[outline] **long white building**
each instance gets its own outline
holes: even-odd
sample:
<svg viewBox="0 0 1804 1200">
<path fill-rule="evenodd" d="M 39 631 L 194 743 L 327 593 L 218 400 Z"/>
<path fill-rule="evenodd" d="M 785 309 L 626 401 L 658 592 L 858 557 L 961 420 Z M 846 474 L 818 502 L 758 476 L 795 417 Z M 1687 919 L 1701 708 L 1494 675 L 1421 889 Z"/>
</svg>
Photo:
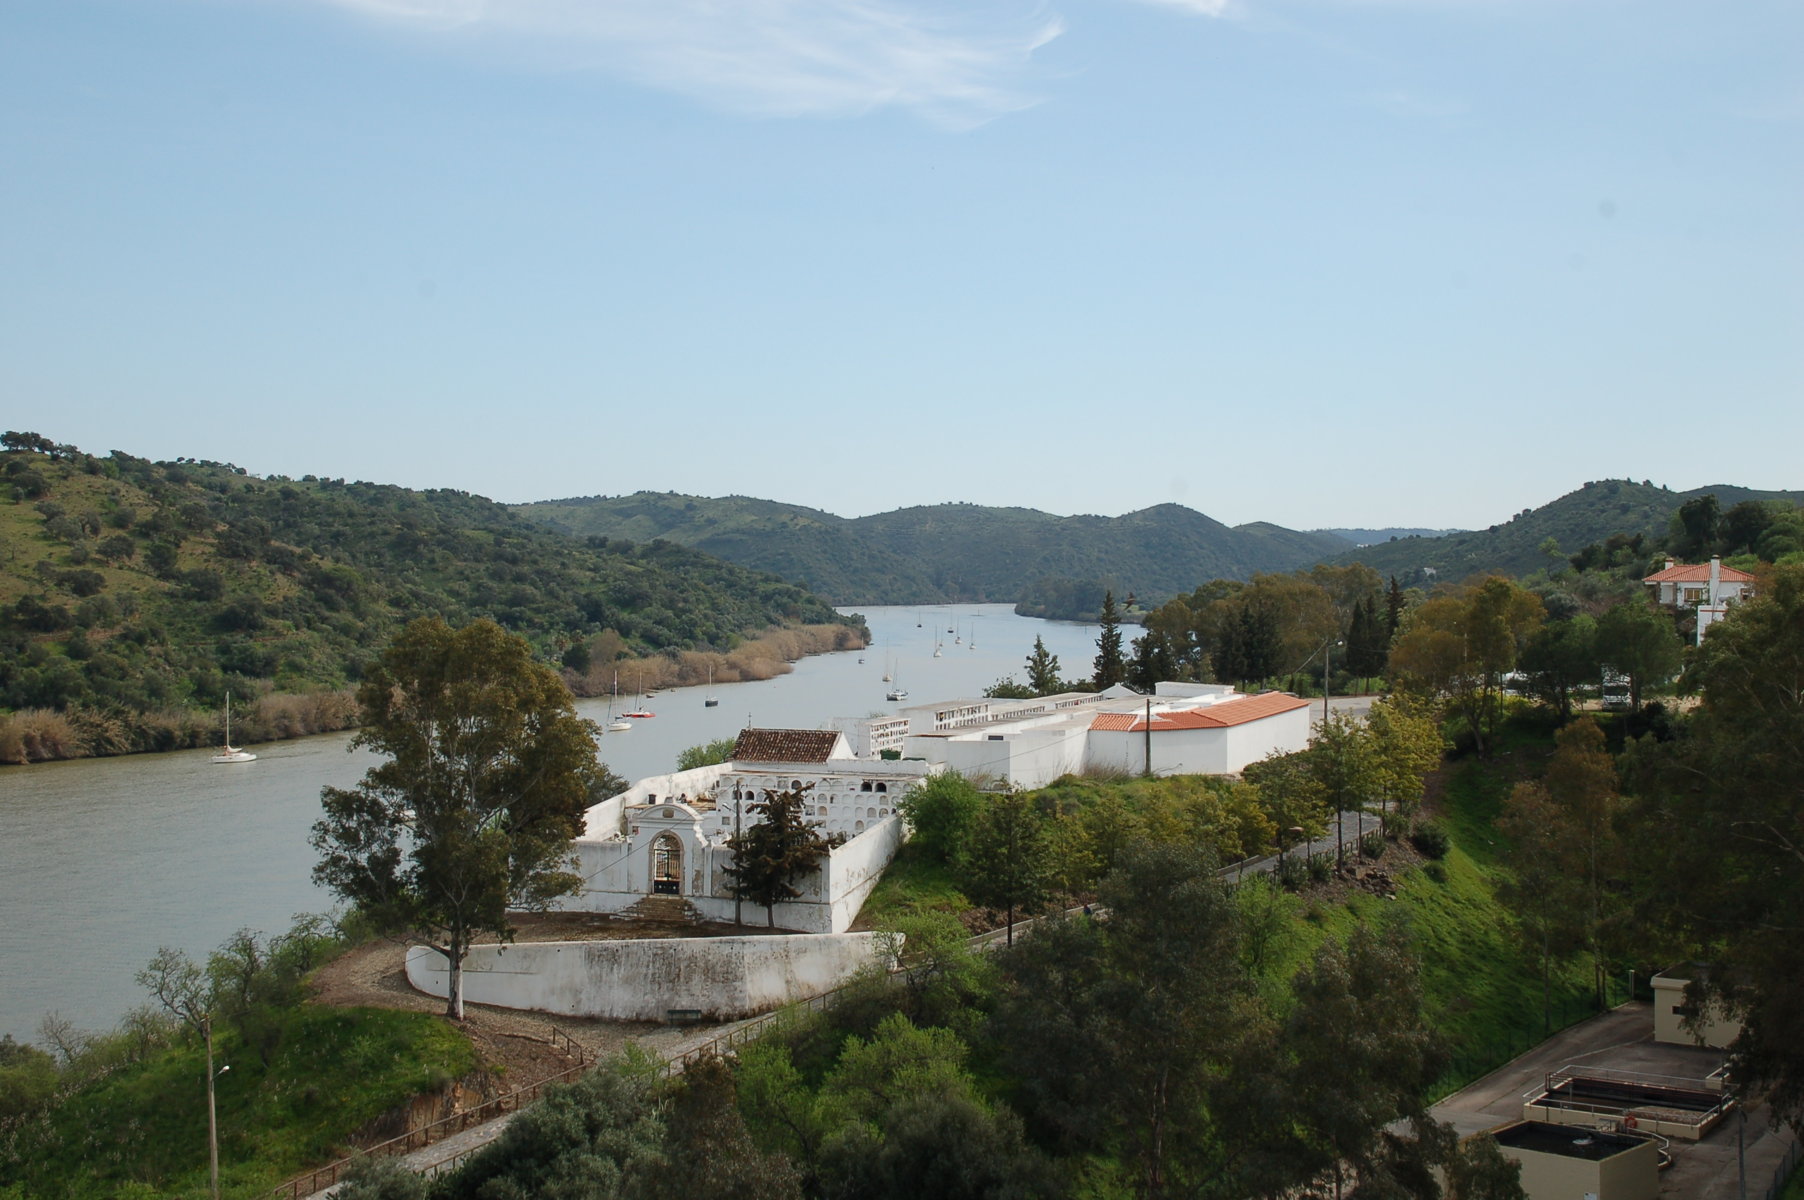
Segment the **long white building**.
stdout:
<svg viewBox="0 0 1804 1200">
<path fill-rule="evenodd" d="M 809 816 L 823 834 L 839 843 L 809 876 L 797 882 L 804 895 L 775 909 L 775 922 L 783 928 L 828 934 L 846 930 L 904 838 L 897 802 L 923 777 L 949 768 L 989 785 L 1038 788 L 1066 775 L 1094 769 L 1159 775 L 1236 773 L 1270 753 L 1304 749 L 1309 735 L 1308 702 L 1283 693 L 1240 695 L 1227 686 L 1167 683 L 1146 697 L 1120 686 L 1103 693 L 1068 693 L 1029 700 L 967 699 L 909 707 L 892 716 L 835 722 L 833 728 L 813 730 L 749 729 L 741 733 L 729 763 L 652 777 L 588 810 L 584 833 L 573 845 L 584 888 L 560 904 L 568 910 L 619 914 L 654 896 L 680 897 L 708 920 L 732 920 L 735 908 L 727 872 L 734 832 L 759 817 L 750 810 L 767 792 L 806 791 Z M 748 905 L 747 921 L 763 921 L 763 910 Z"/>
</svg>

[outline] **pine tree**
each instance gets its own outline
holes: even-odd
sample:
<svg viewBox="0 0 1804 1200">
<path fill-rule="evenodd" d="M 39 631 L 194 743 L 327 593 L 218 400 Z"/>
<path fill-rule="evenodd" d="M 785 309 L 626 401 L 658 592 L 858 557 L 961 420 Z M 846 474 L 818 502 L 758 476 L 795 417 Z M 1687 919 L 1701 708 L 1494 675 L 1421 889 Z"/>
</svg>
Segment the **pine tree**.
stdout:
<svg viewBox="0 0 1804 1200">
<path fill-rule="evenodd" d="M 1057 656 L 1049 653 L 1041 637 L 1036 635 L 1033 652 L 1027 657 L 1028 685 L 1036 696 L 1044 696 L 1060 691 L 1063 686 L 1059 676 L 1060 666 Z"/>
<path fill-rule="evenodd" d="M 827 842 L 806 819 L 804 797 L 812 784 L 793 790 L 764 790 L 764 799 L 747 810 L 763 818 L 728 840 L 735 859 L 726 869 L 735 899 L 749 900 L 767 908 L 767 923 L 774 928 L 774 903 L 795 899 L 803 893 L 791 881 L 808 871 L 830 850 Z"/>
<path fill-rule="evenodd" d="M 1126 673 L 1119 613 L 1111 590 L 1106 592 L 1100 618 L 1101 630 L 1098 641 L 1099 652 L 1094 661 L 1096 688 L 1100 691 L 1123 681 Z"/>
</svg>

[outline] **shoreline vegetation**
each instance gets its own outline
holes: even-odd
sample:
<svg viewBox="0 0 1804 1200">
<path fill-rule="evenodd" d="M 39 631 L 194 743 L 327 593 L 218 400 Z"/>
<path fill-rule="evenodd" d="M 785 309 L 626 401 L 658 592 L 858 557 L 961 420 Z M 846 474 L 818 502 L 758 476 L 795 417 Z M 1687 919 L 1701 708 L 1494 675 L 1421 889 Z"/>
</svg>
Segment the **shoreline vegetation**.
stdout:
<svg viewBox="0 0 1804 1200">
<path fill-rule="evenodd" d="M 66 710 L 31 708 L 0 714 L 0 765 L 23 765 L 42 762 L 203 749 L 219 745 L 223 721 L 219 710 L 174 707 L 138 712 L 72 706 Z M 685 651 L 603 662 L 599 653 L 585 673 L 566 669 L 560 674 L 575 697 L 592 699 L 611 693 L 616 671 L 623 694 L 706 684 L 712 667 L 714 684 L 767 680 L 786 673 L 805 655 L 863 649 L 869 642 L 860 629 L 845 625 L 823 624 L 770 630 L 725 652 Z M 234 738 L 240 745 L 256 745 L 357 728 L 358 711 L 353 688 L 290 693 L 271 691 L 252 698 L 240 698 L 234 709 Z M 624 652 L 618 638 L 605 633 L 597 637 L 597 650 Z"/>
</svg>

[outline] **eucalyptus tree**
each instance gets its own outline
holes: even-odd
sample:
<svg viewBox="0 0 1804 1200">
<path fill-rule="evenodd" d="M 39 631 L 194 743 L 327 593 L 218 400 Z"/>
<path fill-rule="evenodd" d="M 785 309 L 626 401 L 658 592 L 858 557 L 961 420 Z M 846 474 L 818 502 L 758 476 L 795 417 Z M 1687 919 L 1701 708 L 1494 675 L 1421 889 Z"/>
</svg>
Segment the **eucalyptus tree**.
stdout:
<svg viewBox="0 0 1804 1200">
<path fill-rule="evenodd" d="M 511 939 L 510 910 L 543 910 L 555 898 L 580 888 L 569 848 L 600 777 L 594 724 L 575 715 L 569 693 L 555 672 L 536 660 L 528 643 L 484 619 L 456 631 L 436 617 L 410 623 L 367 671 L 357 694 L 363 728 L 351 744 L 386 756 L 355 787 L 322 789 L 323 818 L 313 826 L 311 844 L 322 854 L 312 876 L 382 926 L 406 932 L 444 957 L 449 968 L 447 1014 L 460 1021 L 464 1015 L 462 964 L 479 933 Z"/>
</svg>

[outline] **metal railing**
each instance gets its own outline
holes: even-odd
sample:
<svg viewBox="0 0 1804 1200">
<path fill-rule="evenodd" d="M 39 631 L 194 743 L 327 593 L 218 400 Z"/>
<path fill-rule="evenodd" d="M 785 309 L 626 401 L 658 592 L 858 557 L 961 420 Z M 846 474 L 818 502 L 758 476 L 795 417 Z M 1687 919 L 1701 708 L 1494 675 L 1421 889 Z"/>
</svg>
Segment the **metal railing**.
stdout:
<svg viewBox="0 0 1804 1200">
<path fill-rule="evenodd" d="M 1804 1143 L 1794 1139 L 1790 1144 L 1783 1160 L 1775 1170 L 1770 1183 L 1763 1195 L 1762 1200 L 1778 1200 L 1804 1156 Z"/>
</svg>

